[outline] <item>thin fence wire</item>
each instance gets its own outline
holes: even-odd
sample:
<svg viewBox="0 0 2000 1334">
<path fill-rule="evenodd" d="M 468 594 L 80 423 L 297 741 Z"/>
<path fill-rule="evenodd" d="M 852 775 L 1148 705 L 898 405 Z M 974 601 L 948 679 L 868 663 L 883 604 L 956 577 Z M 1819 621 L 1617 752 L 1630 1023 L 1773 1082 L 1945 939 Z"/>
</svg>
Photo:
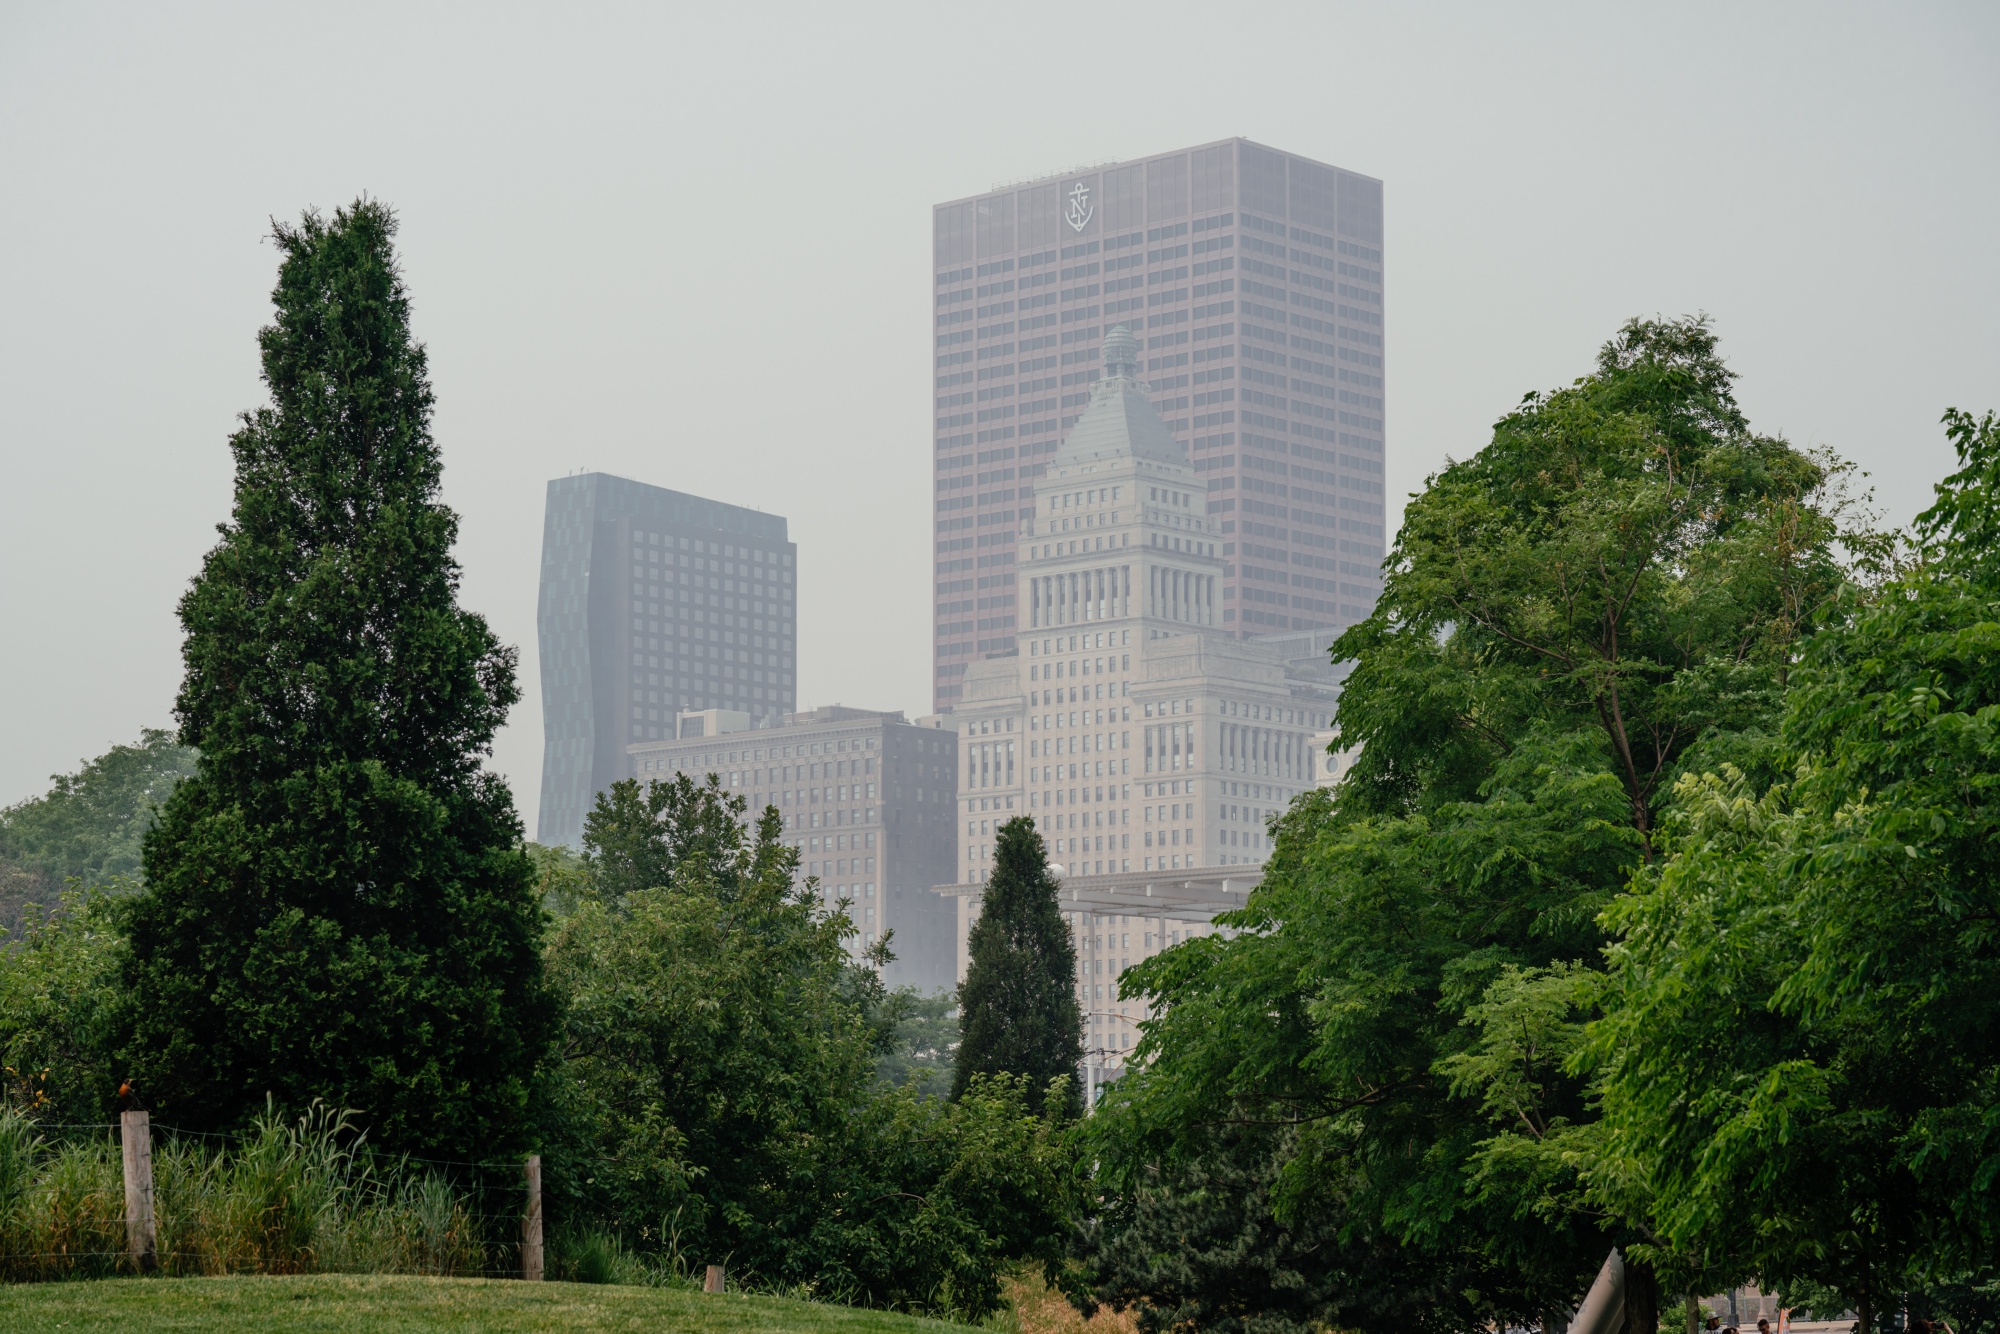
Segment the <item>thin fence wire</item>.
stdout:
<svg viewBox="0 0 2000 1334">
<path fill-rule="evenodd" d="M 521 1276 L 521 1225 L 527 1204 L 526 1159 L 457 1159 L 384 1152 L 332 1121 L 300 1121 L 234 1134 L 156 1123 L 149 1126 L 155 1172 L 156 1267 L 170 1273 L 400 1273 L 511 1278 Z M 53 1280 L 132 1271 L 124 1193 L 119 1149 L 123 1125 L 115 1122 L 33 1122 L 20 1119 L 11 1128 L 25 1133 L 26 1169 L 0 1201 L 0 1280 Z"/>
<path fill-rule="evenodd" d="M 379 1148 L 360 1138 L 351 1151 L 371 1156 L 380 1163 L 419 1163 L 427 1165 L 513 1172 L 524 1172 L 527 1154 L 515 1159 L 489 1160 L 469 1160 L 438 1158 Z M 156 1138 L 163 1134 L 214 1141 L 230 1146 L 241 1146 L 246 1140 L 241 1133 L 215 1132 L 175 1126 L 161 1122 L 151 1122 L 151 1130 Z M 33 1127 L 38 1131 L 67 1130 L 121 1130 L 120 1122 L 86 1123 L 35 1122 Z"/>
<path fill-rule="evenodd" d="M 73 1251 L 16 1251 L 0 1252 L 0 1260 L 37 1259 L 70 1260 L 93 1259 L 110 1259 L 122 1262 L 131 1260 L 130 1252 L 123 1248 L 114 1249 Z M 456 1266 L 448 1270 L 453 1275 L 492 1274 L 519 1276 L 519 1265 L 484 1268 Z M 200 1260 L 210 1258 L 208 1252 L 197 1250 L 157 1250 L 152 1253 L 159 1260 L 176 1259 Z M 232 1272 L 309 1272 L 332 1273 L 373 1271 L 337 1269 L 299 1270 L 294 1267 L 267 1271 L 259 1269 Z M 431 1272 L 423 1269 L 397 1272 Z"/>
<path fill-rule="evenodd" d="M 120 1128 L 120 1123 L 116 1122 L 96 1123 L 72 1123 L 32 1122 L 33 1128 L 38 1131 L 68 1129 L 107 1129 L 116 1130 Z"/>
</svg>

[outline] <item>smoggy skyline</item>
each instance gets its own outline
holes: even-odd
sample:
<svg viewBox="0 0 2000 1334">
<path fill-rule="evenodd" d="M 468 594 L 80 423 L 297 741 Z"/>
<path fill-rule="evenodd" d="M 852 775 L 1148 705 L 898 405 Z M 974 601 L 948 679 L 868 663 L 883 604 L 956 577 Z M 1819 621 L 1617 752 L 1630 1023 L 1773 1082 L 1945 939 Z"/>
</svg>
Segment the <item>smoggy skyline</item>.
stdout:
<svg viewBox="0 0 2000 1334">
<path fill-rule="evenodd" d="M 169 720 L 180 671 L 175 605 L 229 508 L 234 415 L 263 403 L 255 344 L 276 267 L 268 220 L 373 194 L 397 207 L 416 328 L 429 347 L 448 502 L 461 514 L 462 599 L 522 651 L 522 698 L 495 751 L 531 827 L 542 757 L 534 615 L 546 482 L 585 467 L 785 516 L 798 549 L 799 703 L 923 711 L 931 688 L 932 205 L 1026 178 L 1240 135 L 1383 180 L 1395 290 L 1388 351 L 1388 533 L 1428 472 L 1476 450 L 1512 403 L 1588 371 L 1596 347 L 1629 315 L 1710 313 L 1755 427 L 1840 452 L 1867 470 L 1887 518 L 1907 521 L 1951 462 L 1937 419 L 1944 407 L 2000 408 L 2000 258 L 1991 242 L 2000 155 L 2000 18 L 1987 6 L 1700 5 L 1644 12 L 1569 5 L 1406 9 L 1278 4 L 1259 10 L 1253 42 L 1193 42 L 1213 7 L 1163 3 L 1135 12 L 1057 7 L 540 11 L 344 6 L 337 24 L 321 13 L 244 5 L 0 7 L 0 311 L 0 616 L 13 651 L 0 660 L 0 804 L 45 791 L 48 776 Z"/>
</svg>

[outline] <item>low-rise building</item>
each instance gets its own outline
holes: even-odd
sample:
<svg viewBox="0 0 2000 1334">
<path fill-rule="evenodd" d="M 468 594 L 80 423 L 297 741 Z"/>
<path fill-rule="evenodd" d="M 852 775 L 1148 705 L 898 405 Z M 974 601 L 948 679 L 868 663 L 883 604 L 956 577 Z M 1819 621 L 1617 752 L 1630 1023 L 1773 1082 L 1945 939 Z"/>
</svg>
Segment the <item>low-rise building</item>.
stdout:
<svg viewBox="0 0 2000 1334">
<path fill-rule="evenodd" d="M 745 798 L 752 818 L 768 805 L 781 812 L 787 840 L 800 851 L 802 875 L 814 879 L 824 903 L 848 900 L 858 933 L 852 943 L 858 953 L 889 934 L 894 959 L 884 973 L 887 983 L 935 991 L 956 985 L 956 912 L 931 887 L 953 877 L 958 737 L 948 727 L 905 720 L 904 714 L 833 706 L 786 715 L 779 726 L 751 729 L 745 714 L 715 709 L 680 716 L 675 738 L 630 746 L 631 776 L 643 782 L 685 773 L 700 779 L 713 772 L 727 790 Z"/>
</svg>

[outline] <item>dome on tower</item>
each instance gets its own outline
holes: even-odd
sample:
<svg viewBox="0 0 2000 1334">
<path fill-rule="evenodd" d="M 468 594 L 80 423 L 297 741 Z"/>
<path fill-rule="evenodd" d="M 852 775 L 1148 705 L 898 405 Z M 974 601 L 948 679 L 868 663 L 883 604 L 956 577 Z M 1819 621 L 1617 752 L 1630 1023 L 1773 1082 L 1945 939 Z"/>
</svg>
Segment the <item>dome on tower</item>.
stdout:
<svg viewBox="0 0 2000 1334">
<path fill-rule="evenodd" d="M 1136 378 L 1140 361 L 1140 342 L 1123 323 L 1112 327 L 1105 336 L 1102 354 L 1107 378 L 1123 373 L 1131 378 Z"/>
<path fill-rule="evenodd" d="M 1111 327 L 1102 344 L 1103 376 L 1093 391 L 1089 405 L 1076 422 L 1053 461 L 1055 466 L 1131 457 L 1188 466 L 1186 448 L 1175 438 L 1153 408 L 1146 385 L 1141 379 L 1140 340 L 1123 324 Z"/>
</svg>

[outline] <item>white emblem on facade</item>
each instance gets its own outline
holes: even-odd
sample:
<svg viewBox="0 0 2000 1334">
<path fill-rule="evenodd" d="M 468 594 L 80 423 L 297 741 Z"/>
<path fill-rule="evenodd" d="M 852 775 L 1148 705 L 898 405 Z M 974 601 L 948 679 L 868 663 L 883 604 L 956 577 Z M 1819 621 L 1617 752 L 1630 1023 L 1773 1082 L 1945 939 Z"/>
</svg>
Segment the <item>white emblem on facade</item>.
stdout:
<svg viewBox="0 0 2000 1334">
<path fill-rule="evenodd" d="M 1067 221 L 1074 231 L 1080 232 L 1091 220 L 1093 212 L 1089 197 L 1090 193 L 1087 183 L 1077 182 L 1069 193 L 1069 201 L 1065 216 Z"/>
</svg>

